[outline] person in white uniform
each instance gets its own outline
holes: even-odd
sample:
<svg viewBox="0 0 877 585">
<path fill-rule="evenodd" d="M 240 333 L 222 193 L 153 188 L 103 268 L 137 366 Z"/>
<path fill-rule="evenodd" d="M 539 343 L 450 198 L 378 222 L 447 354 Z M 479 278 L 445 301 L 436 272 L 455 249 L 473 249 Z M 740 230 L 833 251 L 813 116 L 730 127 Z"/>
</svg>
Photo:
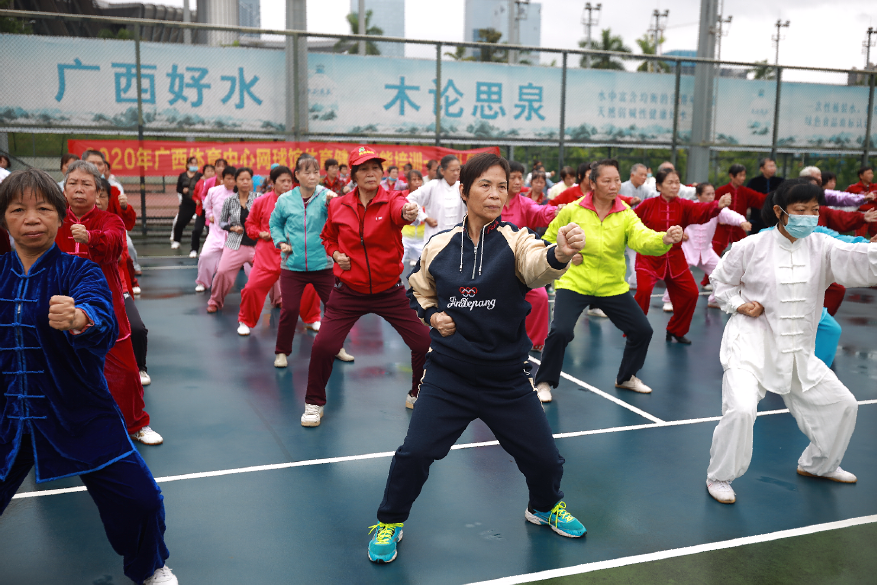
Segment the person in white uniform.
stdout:
<svg viewBox="0 0 877 585">
<path fill-rule="evenodd" d="M 422 209 L 417 220 L 425 222 L 424 242 L 428 242 L 434 234 L 451 228 L 461 222 L 465 213 L 465 205 L 459 195 L 459 180 L 461 165 L 459 160 L 454 155 L 447 155 L 440 160 L 437 178 L 429 181 L 418 189 L 410 192 L 407 197 L 407 201 L 416 203 Z"/>
<path fill-rule="evenodd" d="M 820 189 L 806 181 L 789 180 L 766 199 L 761 215 L 768 226 L 776 224 L 777 229 L 764 231 L 734 243 L 710 276 L 720 308 L 731 314 L 725 329 L 719 355 L 724 371 L 722 386 L 722 418 L 714 431 L 706 482 L 710 495 L 721 503 L 734 503 L 737 496 L 729 484 L 746 472 L 752 458 L 754 422 L 758 403 L 769 391 L 780 395 L 810 443 L 798 460 L 797 473 L 807 477 L 817 477 L 844 483 L 856 483 L 856 476 L 839 467 L 855 427 L 858 404 L 853 395 L 815 354 L 815 339 L 826 288 L 834 281 L 850 287 L 877 286 L 877 245 L 870 243 L 849 244 L 820 233 L 812 233 L 818 222 Z"/>
</svg>

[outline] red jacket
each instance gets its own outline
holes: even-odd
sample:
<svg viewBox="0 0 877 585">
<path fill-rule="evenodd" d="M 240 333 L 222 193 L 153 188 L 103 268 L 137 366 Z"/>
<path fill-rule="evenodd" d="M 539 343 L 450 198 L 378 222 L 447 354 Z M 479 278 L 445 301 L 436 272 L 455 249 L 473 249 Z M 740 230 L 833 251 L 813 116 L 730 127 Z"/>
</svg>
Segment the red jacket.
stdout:
<svg viewBox="0 0 877 585">
<path fill-rule="evenodd" d="M 245 232 L 251 239 L 256 240 L 254 266 L 258 264 L 279 273 L 281 260 L 281 250 L 275 246 L 273 240 L 264 240 L 259 237 L 261 232 L 270 232 L 270 218 L 276 206 L 278 196 L 273 190 L 259 197 L 255 200 L 245 222 Z"/>
<path fill-rule="evenodd" d="M 351 269 L 345 271 L 336 263 L 333 269 L 336 277 L 355 291 L 366 294 L 375 294 L 385 291 L 397 283 L 404 269 L 402 264 L 403 248 L 400 228 L 411 223 L 402 218 L 402 209 L 407 202 L 400 192 L 390 192 L 380 186 L 375 197 L 365 208 L 359 199 L 358 188 L 345 195 L 332 199 L 329 204 L 327 221 L 321 233 L 324 247 L 331 258 L 336 250 L 347 255 L 351 262 Z"/>
<path fill-rule="evenodd" d="M 129 203 L 123 211 L 118 199 L 119 193 L 120 193 L 117 187 L 111 187 L 111 190 L 107 212 L 112 213 L 118 216 L 122 219 L 125 229 L 130 231 L 136 226 L 136 211 Z"/>
<path fill-rule="evenodd" d="M 853 231 L 867 225 L 863 213 L 846 211 L 831 208 L 823 205 L 819 210 L 819 217 L 818 224 L 833 230 L 843 233 Z"/>
<path fill-rule="evenodd" d="M 858 182 L 847 187 L 845 191 L 851 193 L 862 194 L 866 194 L 872 191 L 877 190 L 877 183 L 871 183 L 867 185 L 864 184 L 862 180 Z"/>
<path fill-rule="evenodd" d="M 577 200 L 585 195 L 581 190 L 579 185 L 575 185 L 561 192 L 558 196 L 553 199 L 548 201 L 547 205 L 557 206 L 563 204 L 568 204 Z M 629 204 L 632 200 L 632 198 L 624 195 L 619 194 L 616 197 Z"/>
<path fill-rule="evenodd" d="M 732 201 L 728 208 L 746 217 L 749 207 L 760 209 L 763 205 L 767 195 L 744 186 L 734 189 L 730 183 L 716 189 L 715 196 L 716 201 L 729 192 L 732 196 Z M 729 244 L 743 239 L 747 234 L 742 228 L 718 223 L 713 240 L 714 248 L 719 253 L 719 249 L 723 250 Z"/>
<path fill-rule="evenodd" d="M 705 223 L 719 214 L 720 210 L 716 201 L 708 203 L 695 202 L 677 197 L 668 202 L 661 196 L 645 199 L 634 211 L 641 219 L 644 225 L 653 230 L 664 233 L 671 227 L 677 225 L 684 229 L 688 225 Z M 661 279 L 674 278 L 690 270 L 680 243 L 673 245 L 666 254 L 659 256 L 647 256 L 636 253 L 636 270 L 650 273 Z"/>
</svg>

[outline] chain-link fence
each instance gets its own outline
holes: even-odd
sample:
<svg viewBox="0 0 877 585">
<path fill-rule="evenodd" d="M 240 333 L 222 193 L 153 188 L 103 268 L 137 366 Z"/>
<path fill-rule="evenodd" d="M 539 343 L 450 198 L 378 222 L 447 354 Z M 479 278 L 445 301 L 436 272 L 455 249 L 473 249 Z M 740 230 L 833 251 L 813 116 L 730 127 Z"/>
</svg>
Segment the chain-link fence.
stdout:
<svg viewBox="0 0 877 585">
<path fill-rule="evenodd" d="M 148 20 L 0 10 L 0 17 L 93 24 L 127 30 L 130 40 L 8 34 L 0 34 L 0 53 L 9 59 L 0 88 L 0 131 L 10 138 L 0 148 L 15 155 L 12 162 L 57 169 L 58 155 L 65 150 L 64 138 L 185 141 L 190 152 L 203 140 L 412 144 L 455 147 L 500 146 L 506 155 L 527 161 L 540 158 L 550 169 L 608 155 L 627 163 L 674 161 L 688 183 L 705 179 L 722 181 L 731 162 L 745 162 L 754 176 L 758 158 L 770 154 L 787 175 L 816 160 L 839 170 L 842 184 L 877 148 L 873 127 L 875 72 L 816 69 L 595 51 L 567 50 L 486 43 L 447 43 L 385 37 L 321 34 Z M 157 226 L 173 218 L 176 175 L 159 171 L 158 154 L 135 146 L 106 154 L 125 187 L 142 191 L 142 209 Z M 698 148 L 710 151 L 710 169 L 688 169 L 689 154 Z M 710 92 L 697 91 L 697 69 L 709 71 Z M 195 44 L 182 44 L 186 28 Z M 59 134 L 61 146 L 51 152 Z"/>
</svg>

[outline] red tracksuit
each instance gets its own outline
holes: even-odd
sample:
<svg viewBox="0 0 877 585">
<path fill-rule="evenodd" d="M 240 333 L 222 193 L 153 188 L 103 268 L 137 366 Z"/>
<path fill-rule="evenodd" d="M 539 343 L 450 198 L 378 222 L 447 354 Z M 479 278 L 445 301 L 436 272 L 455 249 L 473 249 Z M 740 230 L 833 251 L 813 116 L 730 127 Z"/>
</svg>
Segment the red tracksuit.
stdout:
<svg viewBox="0 0 877 585">
<path fill-rule="evenodd" d="M 689 331 L 699 292 L 680 243 L 675 244 L 667 253 L 660 256 L 652 256 L 636 255 L 636 270 L 638 287 L 636 292 L 635 299 L 645 314 L 648 314 L 650 297 L 657 280 L 663 280 L 669 292 L 674 311 L 666 330 L 675 336 L 683 336 Z M 702 224 L 717 216 L 720 210 L 716 201 L 709 203 L 699 203 L 677 197 L 669 201 L 662 196 L 647 199 L 638 205 L 634 211 L 641 219 L 644 225 L 655 231 L 665 232 L 672 226 L 686 227 L 692 224 Z"/>
<path fill-rule="evenodd" d="M 863 229 L 867 231 L 868 225 L 861 213 L 839 210 L 820 206 L 818 224 L 842 233 Z M 844 298 L 846 288 L 836 283 L 832 283 L 825 292 L 824 306 L 832 317 L 836 314 Z"/>
<path fill-rule="evenodd" d="M 767 194 L 758 192 L 744 186 L 734 189 L 730 183 L 716 189 L 715 196 L 716 201 L 729 192 L 732 196 L 732 201 L 728 208 L 746 217 L 749 207 L 762 208 Z M 721 256 L 728 245 L 744 238 L 747 234 L 743 229 L 737 226 L 726 225 L 719 223 L 713 238 L 713 247 L 717 255 Z"/>
</svg>

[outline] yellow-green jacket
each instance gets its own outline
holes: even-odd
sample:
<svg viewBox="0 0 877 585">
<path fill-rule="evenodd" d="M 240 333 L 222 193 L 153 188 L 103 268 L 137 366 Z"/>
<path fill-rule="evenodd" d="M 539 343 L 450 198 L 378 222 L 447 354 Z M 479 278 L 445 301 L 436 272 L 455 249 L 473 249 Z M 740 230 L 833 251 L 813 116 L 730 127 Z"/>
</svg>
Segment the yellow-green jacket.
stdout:
<svg viewBox="0 0 877 585">
<path fill-rule="evenodd" d="M 583 261 L 580 265 L 570 264 L 569 270 L 555 283 L 556 289 L 566 289 L 585 295 L 604 297 L 619 295 L 628 291 L 629 287 L 625 279 L 625 245 L 642 255 L 660 256 L 672 248 L 661 241 L 666 232 L 657 232 L 646 227 L 632 209 L 618 197 L 609 214 L 601 222 L 594 207 L 591 193 L 565 206 L 550 224 L 543 238 L 550 242 L 556 242 L 558 229 L 571 222 L 578 224 L 585 231 L 586 243 L 582 251 Z"/>
</svg>

